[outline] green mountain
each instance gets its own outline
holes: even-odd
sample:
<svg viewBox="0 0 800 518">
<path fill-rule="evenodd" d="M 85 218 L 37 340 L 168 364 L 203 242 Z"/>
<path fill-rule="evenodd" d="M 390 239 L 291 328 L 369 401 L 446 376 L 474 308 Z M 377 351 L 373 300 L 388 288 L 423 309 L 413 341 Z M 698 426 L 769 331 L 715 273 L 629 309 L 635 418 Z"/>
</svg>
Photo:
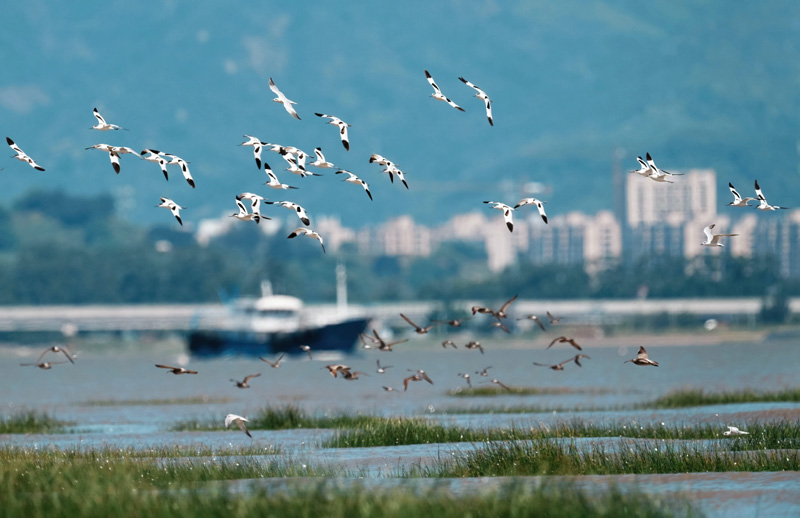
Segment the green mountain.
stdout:
<svg viewBox="0 0 800 518">
<path fill-rule="evenodd" d="M 247 190 L 303 204 L 314 217 L 337 214 L 345 224 L 357 227 L 406 213 L 429 225 L 460 212 L 489 209 L 480 202 L 491 198 L 515 202 L 531 182 L 543 183 L 551 217 L 574 209 L 589 212 L 611 207 L 613 159 L 620 149 L 622 170 L 637 168 L 635 157 L 649 151 L 665 170 L 710 166 L 718 171 L 720 199 L 726 199 L 729 180 L 744 193 L 756 177 L 772 202 L 791 206 L 800 184 L 797 168 L 800 109 L 800 4 L 788 0 L 753 3 L 712 0 L 691 2 L 569 1 L 314 2 L 196 1 L 61 3 L 33 0 L 4 6 L 5 25 L 0 37 L 0 128 L 48 170 L 42 173 L 9 158 L 0 161 L 1 203 L 37 187 L 57 187 L 88 195 L 110 193 L 121 216 L 134 222 L 171 221 L 169 212 L 154 207 L 163 195 L 185 205 L 184 220 L 189 223 L 235 210 L 234 195 Z M 320 145 L 329 160 L 369 181 L 375 201 L 371 203 L 358 186 L 343 183 L 330 170 L 321 178 L 301 178 L 281 171 L 286 165 L 277 154 L 264 155 L 283 181 L 300 189 L 283 193 L 264 188 L 265 174 L 256 169 L 250 148 L 237 147 L 246 134 L 308 151 Z M 123 155 L 121 174 L 115 174 L 105 153 L 85 147 L 98 143 L 167 150 L 188 160 L 198 188 L 190 189 L 176 168 L 166 183 L 157 165 Z M 391 183 L 368 158 L 374 152 L 390 158 L 406 172 L 410 190 Z M 313 112 L 335 114 L 350 123 L 351 151 L 343 150 L 336 130 Z M 270 76 L 296 105 L 302 120 L 294 120 L 275 102 L 266 84 Z M 489 127 L 482 104 L 457 77 L 464 76 L 492 96 L 495 126 Z M 432 99 L 423 70 L 429 70 L 445 94 L 467 110 L 464 114 Z M 129 131 L 101 132 L 90 130 L 95 105 L 106 118 Z"/>
</svg>

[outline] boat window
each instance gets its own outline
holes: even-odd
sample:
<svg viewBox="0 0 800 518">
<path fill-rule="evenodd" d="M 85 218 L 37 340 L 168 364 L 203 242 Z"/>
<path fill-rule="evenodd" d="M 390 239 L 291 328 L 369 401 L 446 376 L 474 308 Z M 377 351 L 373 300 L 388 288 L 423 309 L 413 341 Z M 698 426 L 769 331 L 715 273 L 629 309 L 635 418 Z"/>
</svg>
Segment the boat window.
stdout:
<svg viewBox="0 0 800 518">
<path fill-rule="evenodd" d="M 295 316 L 295 312 L 290 310 L 262 310 L 258 312 L 258 316 L 267 317 L 274 317 L 285 318 Z"/>
</svg>

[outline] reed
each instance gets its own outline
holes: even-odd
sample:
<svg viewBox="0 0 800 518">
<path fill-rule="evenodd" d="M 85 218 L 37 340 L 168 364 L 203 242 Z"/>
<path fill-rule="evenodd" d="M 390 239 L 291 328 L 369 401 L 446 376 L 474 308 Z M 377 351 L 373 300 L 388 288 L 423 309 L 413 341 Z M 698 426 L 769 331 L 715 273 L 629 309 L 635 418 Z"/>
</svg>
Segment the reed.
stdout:
<svg viewBox="0 0 800 518">
<path fill-rule="evenodd" d="M 67 426 L 71 424 L 67 422 L 58 420 L 46 414 L 29 411 L 25 411 L 13 415 L 0 418 L 0 434 L 48 433 L 61 433 L 65 432 Z"/>
<path fill-rule="evenodd" d="M 643 408 L 677 408 L 698 406 L 743 403 L 770 402 L 800 402 L 800 388 L 794 388 L 779 391 L 765 392 L 748 389 L 740 391 L 721 392 L 717 393 L 707 392 L 702 389 L 688 389 L 675 391 L 642 405 Z"/>
</svg>

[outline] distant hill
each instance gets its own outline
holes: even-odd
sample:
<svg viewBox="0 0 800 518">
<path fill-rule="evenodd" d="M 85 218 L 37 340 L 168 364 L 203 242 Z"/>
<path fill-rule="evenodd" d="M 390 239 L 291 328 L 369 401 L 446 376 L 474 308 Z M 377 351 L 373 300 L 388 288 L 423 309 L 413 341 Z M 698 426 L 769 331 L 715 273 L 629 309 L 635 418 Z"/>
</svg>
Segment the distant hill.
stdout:
<svg viewBox="0 0 800 518">
<path fill-rule="evenodd" d="M 800 112 L 800 4 L 789 1 L 750 3 L 715 0 L 688 3 L 619 1 L 485 2 L 479 7 L 462 1 L 383 3 L 290 3 L 279 8 L 263 2 L 221 3 L 206 1 L 59 3 L 36 0 L 7 4 L 0 48 L 4 71 L 0 79 L 0 128 L 48 170 L 42 173 L 11 159 L 0 160 L 0 203 L 38 186 L 59 187 L 85 194 L 112 193 L 122 216 L 135 222 L 152 222 L 171 217 L 155 205 L 163 195 L 186 206 L 186 223 L 235 211 L 233 196 L 245 190 L 302 203 L 313 216 L 338 213 L 346 225 L 359 227 L 406 212 L 427 225 L 456 213 L 487 209 L 483 199 L 517 200 L 531 181 L 544 184 L 549 216 L 576 210 L 590 212 L 611 207 L 613 156 L 620 149 L 622 170 L 636 168 L 635 156 L 650 151 L 663 169 L 713 168 L 718 172 L 720 199 L 727 197 L 727 180 L 744 187 L 757 177 L 772 202 L 790 205 L 800 186 L 798 147 Z M 292 192 L 272 191 L 261 185 L 267 177 L 256 169 L 250 148 L 237 147 L 244 133 L 308 151 L 320 145 L 329 160 L 368 181 L 376 201 L 370 202 L 359 187 L 343 183 L 328 170 L 322 178 L 302 178 L 280 171 L 282 181 L 301 188 Z M 123 155 L 121 174 L 114 173 L 104 152 L 83 149 L 98 142 L 167 151 L 187 159 L 198 186 L 192 191 L 176 169 L 166 183 L 157 165 Z M 390 182 L 368 158 L 374 152 L 387 156 L 406 172 L 410 191 Z M 463 75 L 494 98 L 495 127 L 489 127 L 481 102 L 457 79 Z M 336 130 L 313 112 L 333 113 L 350 123 L 351 151 L 342 149 Z M 294 120 L 276 103 L 266 85 L 270 76 L 294 102 L 302 120 Z M 428 69 L 446 94 L 467 110 L 464 114 L 430 98 L 424 70 Z M 93 107 L 129 131 L 99 132 L 91 130 Z M 264 154 L 275 171 L 286 167 L 279 155 Z"/>
</svg>

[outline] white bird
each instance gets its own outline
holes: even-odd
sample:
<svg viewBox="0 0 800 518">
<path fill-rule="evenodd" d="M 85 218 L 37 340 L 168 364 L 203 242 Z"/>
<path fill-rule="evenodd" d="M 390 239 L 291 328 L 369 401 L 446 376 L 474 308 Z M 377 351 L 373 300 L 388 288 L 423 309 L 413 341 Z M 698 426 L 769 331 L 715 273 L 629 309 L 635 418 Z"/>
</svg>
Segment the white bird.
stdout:
<svg viewBox="0 0 800 518">
<path fill-rule="evenodd" d="M 637 174 L 644 177 L 649 177 L 651 173 L 651 169 L 641 156 L 637 156 L 637 160 L 641 167 L 637 170 L 632 170 L 628 172 L 630 173 Z"/>
<path fill-rule="evenodd" d="M 234 217 L 242 221 L 254 221 L 258 224 L 261 218 L 260 214 L 256 213 L 249 213 L 247 209 L 238 196 L 236 198 L 236 204 L 238 208 L 238 213 L 231 214 L 231 217 Z"/>
<path fill-rule="evenodd" d="M 532 204 L 536 205 L 537 209 L 545 224 L 549 223 L 543 205 L 545 203 L 546 203 L 535 198 L 523 198 L 514 206 L 514 210 L 522 206 Z"/>
<path fill-rule="evenodd" d="M 251 203 L 251 211 L 254 215 L 258 215 L 261 219 L 271 219 L 271 218 L 262 216 L 260 212 L 260 205 L 263 200 L 264 202 L 264 197 L 250 192 L 244 192 L 235 197 L 238 200 L 249 200 Z"/>
<path fill-rule="evenodd" d="M 649 358 L 648 354 L 643 346 L 640 346 L 636 358 L 624 361 L 624 363 L 631 362 L 636 365 L 645 366 L 653 366 L 657 367 L 659 366 L 658 362 L 654 361 Z"/>
<path fill-rule="evenodd" d="M 380 363 L 380 359 L 376 360 L 377 368 L 377 373 L 381 373 L 382 374 L 386 372 L 386 369 L 393 367 L 394 366 L 382 366 Z"/>
<path fill-rule="evenodd" d="M 782 209 L 787 209 L 787 207 L 777 206 L 773 206 L 768 204 L 763 194 L 756 179 L 755 184 L 755 189 L 758 199 L 761 203 L 755 208 L 763 211 L 772 211 Z"/>
<path fill-rule="evenodd" d="M 241 146 L 252 146 L 254 154 L 255 161 L 259 170 L 261 169 L 261 155 L 263 147 L 264 146 L 269 144 L 261 141 L 257 138 L 249 135 L 244 135 L 248 140 L 238 145 Z"/>
<path fill-rule="evenodd" d="M 393 165 L 393 163 L 389 160 L 381 155 L 374 153 L 370 156 L 369 163 L 376 163 L 383 166 Z"/>
<path fill-rule="evenodd" d="M 436 100 L 446 102 L 453 107 L 463 112 L 466 111 L 448 98 L 444 96 L 439 88 L 428 71 L 426 70 L 424 71 L 429 84 L 433 87 L 434 93 L 430 95 Z"/>
<path fill-rule="evenodd" d="M 110 161 L 115 172 L 115 173 L 119 174 L 121 170 L 120 161 L 120 155 L 125 154 L 132 154 L 137 157 L 142 158 L 136 151 L 129 147 L 119 146 L 112 146 L 100 143 L 86 148 L 87 149 L 97 149 L 105 151 L 109 154 Z"/>
<path fill-rule="evenodd" d="M 712 234 L 711 230 L 715 227 L 715 224 L 711 224 L 706 226 L 703 231 L 706 237 L 705 241 L 700 244 L 706 246 L 711 246 L 720 247 L 725 246 L 719 242 L 721 237 L 727 237 L 736 236 L 739 234 Z"/>
<path fill-rule="evenodd" d="M 475 97 L 477 97 L 485 102 L 486 114 L 489 124 L 493 126 L 493 122 L 491 105 L 491 101 L 487 94 L 481 89 L 475 85 L 462 77 L 458 77 L 462 82 L 476 91 Z"/>
<path fill-rule="evenodd" d="M 728 430 L 723 432 L 723 435 L 727 436 L 748 435 L 749 435 L 749 432 L 740 429 L 734 426 L 727 426 Z"/>
<path fill-rule="evenodd" d="M 334 116 L 318 113 L 314 112 L 318 117 L 331 119 L 328 123 L 336 126 L 339 128 L 340 138 L 345 149 L 349 151 L 349 143 L 348 132 L 347 128 L 352 126 L 339 118 Z"/>
<path fill-rule="evenodd" d="M 320 147 L 316 147 L 314 151 L 316 157 L 315 161 L 310 163 L 312 166 L 320 168 L 333 168 L 334 164 L 330 162 L 326 161 L 324 156 Z"/>
<path fill-rule="evenodd" d="M 290 186 L 286 184 L 280 182 L 277 177 L 271 169 L 268 163 L 265 162 L 264 165 L 265 172 L 270 180 L 264 184 L 271 188 L 284 190 L 291 189 L 297 189 L 297 187 Z"/>
<path fill-rule="evenodd" d="M 371 193 L 370 193 L 368 184 L 354 174 L 346 170 L 339 170 L 334 174 L 345 174 L 350 175 L 344 181 L 351 183 L 357 184 L 362 186 L 371 200 L 373 199 Z"/>
<path fill-rule="evenodd" d="M 249 420 L 241 416 L 233 414 L 228 414 L 225 419 L 225 427 L 228 428 L 231 423 L 235 423 L 248 437 L 252 437 L 245 424 Z"/>
<path fill-rule="evenodd" d="M 187 208 L 180 206 L 172 200 L 167 198 L 161 197 L 161 203 L 156 207 L 166 208 L 170 210 L 181 226 L 182 226 L 182 221 L 180 215 L 180 210 Z"/>
<path fill-rule="evenodd" d="M 506 204 L 500 202 L 490 201 L 483 201 L 487 204 L 491 204 L 493 208 L 503 211 L 504 218 L 507 226 L 509 230 L 513 232 L 513 228 L 512 211 L 515 209 Z"/>
<path fill-rule="evenodd" d="M 107 123 L 103 117 L 100 114 L 96 107 L 93 109 L 93 113 L 98 122 L 98 123 L 91 128 L 100 131 L 114 130 L 125 129 L 117 125 Z"/>
<path fill-rule="evenodd" d="M 393 175 L 397 175 L 400 180 L 407 189 L 409 188 L 407 183 L 404 177 L 403 171 L 398 168 L 393 164 L 391 164 L 386 166 L 383 170 L 383 172 L 389 174 L 391 183 L 393 183 Z"/>
<path fill-rule="evenodd" d="M 188 162 L 181 158 L 175 155 L 165 153 L 164 156 L 170 158 L 170 162 L 167 164 L 176 164 L 180 166 L 183 175 L 189 185 L 193 188 L 195 188 L 195 183 L 190 173 L 188 166 Z"/>
<path fill-rule="evenodd" d="M 734 201 L 727 204 L 730 206 L 740 207 L 749 206 L 749 201 L 756 201 L 759 199 L 751 197 L 743 198 L 729 181 L 729 188 L 734 197 Z"/>
<path fill-rule="evenodd" d="M 299 120 L 301 119 L 292 105 L 296 104 L 295 102 L 288 99 L 277 87 L 271 77 L 269 80 L 269 89 L 278 96 L 272 100 L 273 102 L 277 102 L 282 104 L 288 113 L 293 117 Z"/>
<path fill-rule="evenodd" d="M 290 201 L 278 201 L 272 202 L 268 201 L 264 203 L 271 204 L 276 204 L 286 208 L 295 212 L 304 225 L 308 226 L 310 224 L 310 220 L 304 208 L 297 204 Z"/>
<path fill-rule="evenodd" d="M 299 227 L 292 232 L 287 238 L 291 239 L 300 235 L 304 235 L 310 238 L 317 239 L 320 243 L 322 247 L 323 253 L 325 253 L 323 238 L 316 232 L 312 230 L 303 227 Z"/>
<path fill-rule="evenodd" d="M 683 173 L 671 173 L 667 171 L 659 169 L 655 164 L 649 152 L 646 155 L 647 164 L 650 168 L 650 174 L 649 178 L 655 181 L 669 183 L 673 183 L 666 179 L 667 177 L 683 175 Z"/>
<path fill-rule="evenodd" d="M 168 172 L 166 167 L 168 163 L 163 153 L 157 150 L 153 149 L 143 149 L 140 154 L 144 160 L 153 162 L 157 163 L 160 167 L 165 178 L 168 180 Z"/>
<path fill-rule="evenodd" d="M 282 153 L 282 156 L 289 166 L 286 170 L 291 173 L 302 177 L 311 176 L 322 176 L 321 174 L 308 171 L 304 166 L 305 160 L 307 156 L 301 151 L 299 156 L 303 157 L 302 160 L 289 153 Z"/>
<path fill-rule="evenodd" d="M 36 163 L 32 158 L 22 151 L 20 147 L 16 145 L 14 141 L 8 137 L 6 139 L 8 144 L 11 148 L 17 154 L 12 158 L 28 163 L 32 167 L 40 171 L 45 171 L 45 169 Z"/>
</svg>

